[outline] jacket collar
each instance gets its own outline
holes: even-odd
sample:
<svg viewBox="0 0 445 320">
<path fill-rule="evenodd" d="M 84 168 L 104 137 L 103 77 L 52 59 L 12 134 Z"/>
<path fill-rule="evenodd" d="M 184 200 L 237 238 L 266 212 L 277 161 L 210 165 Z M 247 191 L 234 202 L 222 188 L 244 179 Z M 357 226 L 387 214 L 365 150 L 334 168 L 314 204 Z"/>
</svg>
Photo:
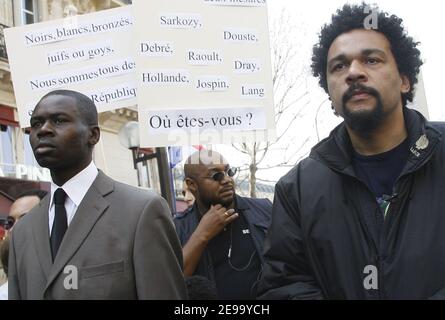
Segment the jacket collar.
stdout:
<svg viewBox="0 0 445 320">
<path fill-rule="evenodd" d="M 408 173 L 418 169 L 429 160 L 438 143 L 441 139 L 441 133 L 437 130 L 418 112 L 412 109 L 404 108 L 404 113 L 405 125 L 407 129 L 410 148 L 410 155 L 402 174 Z M 323 163 L 332 169 L 339 172 L 355 176 L 351 163 L 352 153 L 353 148 L 344 121 L 334 129 L 328 137 L 313 147 L 309 157 Z"/>
<path fill-rule="evenodd" d="M 244 198 L 238 195 L 235 195 L 235 210 L 240 210 L 242 211 L 250 209 L 248 204 L 244 199 Z"/>
<path fill-rule="evenodd" d="M 405 108 L 405 122 L 407 127 L 410 145 L 410 155 L 404 170 L 405 173 L 413 172 L 423 166 L 430 159 L 442 137 L 441 132 L 434 128 L 429 121 L 424 118 L 419 112 Z"/>
</svg>

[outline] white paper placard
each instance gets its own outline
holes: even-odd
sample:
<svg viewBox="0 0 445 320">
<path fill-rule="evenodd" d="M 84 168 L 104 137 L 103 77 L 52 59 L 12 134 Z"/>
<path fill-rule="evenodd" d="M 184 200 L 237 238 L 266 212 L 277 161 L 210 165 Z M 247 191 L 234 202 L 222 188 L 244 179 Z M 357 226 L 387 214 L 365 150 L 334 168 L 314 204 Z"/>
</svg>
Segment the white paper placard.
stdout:
<svg viewBox="0 0 445 320">
<path fill-rule="evenodd" d="M 266 4 L 266 0 L 201 0 L 205 3 L 210 5 L 223 6 L 265 6 Z"/>
<path fill-rule="evenodd" d="M 235 113 L 229 108 L 211 108 L 204 110 L 200 109 L 160 110 L 149 110 L 149 134 L 153 136 L 155 135 L 168 134 L 172 131 L 182 132 L 184 134 L 194 133 L 194 129 L 199 129 L 203 130 L 214 129 L 249 130 L 252 127 L 259 129 L 266 129 L 266 120 L 265 113 L 263 108 L 245 108 L 237 109 Z"/>
<path fill-rule="evenodd" d="M 133 0 L 135 40 L 140 46 L 135 54 L 137 81 L 141 147 L 147 147 L 177 145 L 212 144 L 273 140 L 275 136 L 274 107 L 267 9 L 265 0 Z M 176 123 L 181 117 L 197 124 L 201 118 L 201 125 L 182 127 Z"/>
<path fill-rule="evenodd" d="M 21 127 L 28 127 L 30 115 L 35 105 L 45 93 L 58 89 L 68 89 L 78 91 L 90 96 L 96 104 L 99 112 L 136 105 L 136 89 L 135 64 L 132 49 L 135 45 L 132 38 L 133 30 L 133 14 L 130 6 L 118 8 L 93 13 L 12 28 L 5 29 L 5 35 L 20 124 Z"/>
</svg>

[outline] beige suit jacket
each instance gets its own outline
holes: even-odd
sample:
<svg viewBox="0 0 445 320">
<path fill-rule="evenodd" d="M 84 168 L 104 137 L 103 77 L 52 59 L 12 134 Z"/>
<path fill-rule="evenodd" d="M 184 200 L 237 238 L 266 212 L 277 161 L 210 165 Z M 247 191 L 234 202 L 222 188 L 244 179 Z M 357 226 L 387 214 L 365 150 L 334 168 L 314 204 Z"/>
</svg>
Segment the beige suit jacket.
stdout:
<svg viewBox="0 0 445 320">
<path fill-rule="evenodd" d="M 65 234 L 54 263 L 52 261 L 50 249 L 48 213 L 50 196 L 46 196 L 41 203 L 15 225 L 10 245 L 9 268 L 9 299 L 186 299 L 186 291 L 182 270 L 182 250 L 176 234 L 169 209 L 164 199 L 150 191 L 146 191 L 117 182 L 100 172 L 80 204 Z"/>
</svg>

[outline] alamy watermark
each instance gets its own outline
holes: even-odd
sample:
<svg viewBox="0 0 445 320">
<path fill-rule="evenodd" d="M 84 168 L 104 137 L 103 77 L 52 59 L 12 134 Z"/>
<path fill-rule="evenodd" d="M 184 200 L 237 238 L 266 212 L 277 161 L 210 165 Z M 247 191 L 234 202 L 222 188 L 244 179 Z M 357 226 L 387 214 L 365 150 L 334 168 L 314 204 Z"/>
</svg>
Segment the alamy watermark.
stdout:
<svg viewBox="0 0 445 320">
<path fill-rule="evenodd" d="M 377 9 L 366 6 L 364 9 L 364 13 L 369 15 L 365 18 L 364 23 L 364 28 L 368 30 L 377 30 L 378 28 L 378 13 Z"/>
<path fill-rule="evenodd" d="M 67 290 L 77 290 L 78 288 L 78 269 L 76 266 L 70 265 L 66 265 L 63 271 L 63 273 L 67 275 L 64 279 L 63 284 L 64 288 Z"/>
<path fill-rule="evenodd" d="M 363 272 L 366 275 L 363 281 L 363 285 L 366 290 L 378 290 L 378 270 L 376 266 L 372 265 L 366 265 Z"/>
</svg>

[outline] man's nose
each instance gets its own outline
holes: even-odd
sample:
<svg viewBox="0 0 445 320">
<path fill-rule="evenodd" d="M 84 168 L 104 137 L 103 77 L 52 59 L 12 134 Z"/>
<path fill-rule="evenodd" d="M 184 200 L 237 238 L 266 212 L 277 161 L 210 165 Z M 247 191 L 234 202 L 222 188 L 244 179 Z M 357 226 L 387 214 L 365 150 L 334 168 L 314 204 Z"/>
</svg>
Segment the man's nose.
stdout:
<svg viewBox="0 0 445 320">
<path fill-rule="evenodd" d="M 227 172 L 225 172 L 223 180 L 222 179 L 221 183 L 226 184 L 232 182 L 232 178 L 229 176 Z"/>
<path fill-rule="evenodd" d="M 348 70 L 348 74 L 346 80 L 347 84 L 350 85 L 356 82 L 365 82 L 369 79 L 368 78 L 366 71 L 364 67 L 360 61 L 354 60 L 350 65 Z"/>
<path fill-rule="evenodd" d="M 54 129 L 50 121 L 48 120 L 47 119 L 37 130 L 37 136 L 40 137 L 48 135 L 53 134 L 53 129 Z"/>
</svg>

